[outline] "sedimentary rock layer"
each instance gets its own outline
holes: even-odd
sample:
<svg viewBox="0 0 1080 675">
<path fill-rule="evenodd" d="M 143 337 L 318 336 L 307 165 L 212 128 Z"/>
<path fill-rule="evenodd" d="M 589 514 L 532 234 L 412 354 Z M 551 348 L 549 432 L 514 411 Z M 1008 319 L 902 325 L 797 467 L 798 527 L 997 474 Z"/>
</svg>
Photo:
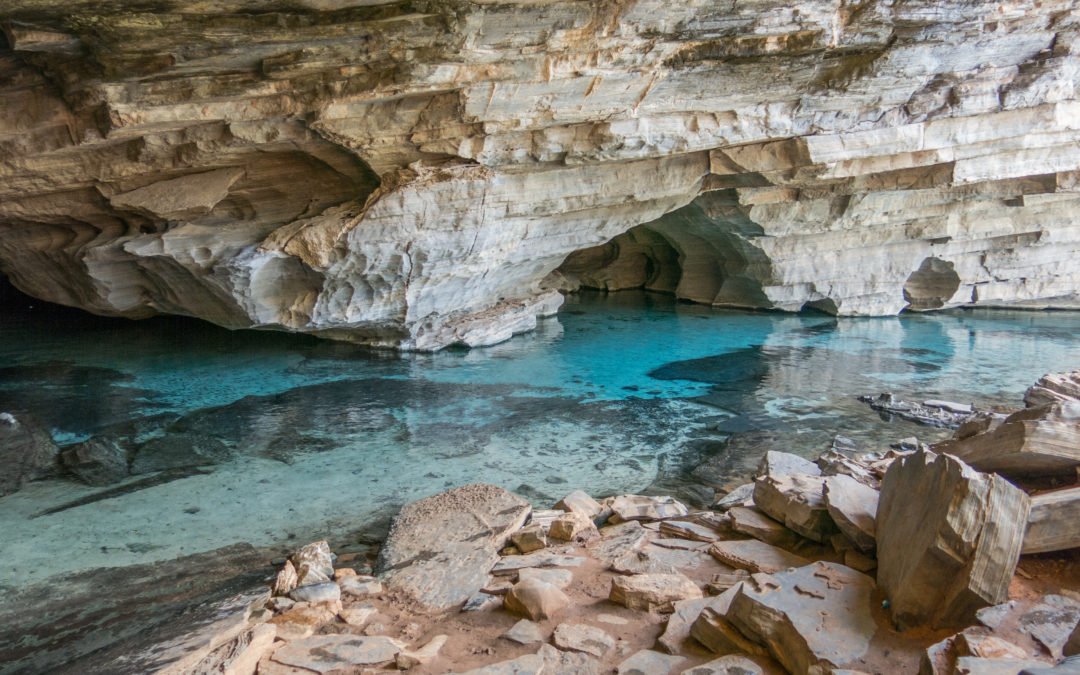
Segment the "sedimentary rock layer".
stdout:
<svg viewBox="0 0 1080 675">
<path fill-rule="evenodd" d="M 123 0 L 111 3 L 10 0 L 0 10 L 5 42 L 0 49 L 0 269 L 28 294 L 102 314 L 141 317 L 163 312 L 197 316 L 230 327 L 268 327 L 412 349 L 497 342 L 558 308 L 560 286 L 648 287 L 715 304 L 872 315 L 962 305 L 1077 306 L 1079 244 L 1080 106 L 1076 91 L 1080 18 L 1074 0 L 1002 4 L 815 0 L 803 3 L 627 0 L 595 3 L 565 0 L 380 2 L 376 0 L 213 0 L 195 5 L 171 0 Z"/>
</svg>

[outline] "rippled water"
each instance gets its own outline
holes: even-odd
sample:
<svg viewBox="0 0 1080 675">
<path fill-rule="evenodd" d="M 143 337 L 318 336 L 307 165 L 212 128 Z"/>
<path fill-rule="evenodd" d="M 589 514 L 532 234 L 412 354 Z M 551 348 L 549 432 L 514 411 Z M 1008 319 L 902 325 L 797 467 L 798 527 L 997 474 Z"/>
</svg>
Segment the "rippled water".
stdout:
<svg viewBox="0 0 1080 675">
<path fill-rule="evenodd" d="M 867 319 L 729 311 L 677 303 L 665 296 L 628 292 L 572 296 L 557 317 L 542 322 L 539 330 L 494 347 L 423 354 L 372 353 L 353 346 L 276 333 L 230 332 L 189 320 L 109 321 L 59 309 L 0 309 L 0 409 L 29 409 L 44 419 L 62 445 L 94 435 L 110 436 L 130 448 L 135 466 L 145 470 L 184 463 L 183 453 L 153 454 L 154 438 L 176 439 L 181 447 L 213 445 L 218 464 L 175 469 L 156 485 L 130 491 L 88 487 L 62 479 L 37 482 L 0 501 L 0 529 L 4 535 L 0 588 L 89 569 L 167 560 L 240 542 L 263 546 L 363 531 L 405 502 L 463 483 L 485 481 L 501 485 L 546 506 L 577 486 L 597 495 L 636 491 L 672 491 L 692 500 L 709 498 L 699 483 L 720 487 L 740 479 L 769 447 L 814 456 L 839 432 L 871 451 L 910 434 L 932 441 L 944 432 L 877 416 L 853 397 L 887 390 L 909 398 L 943 398 L 987 405 L 1019 405 L 1023 390 L 1044 373 L 1076 367 L 1080 359 L 1080 313 L 981 310 Z"/>
</svg>

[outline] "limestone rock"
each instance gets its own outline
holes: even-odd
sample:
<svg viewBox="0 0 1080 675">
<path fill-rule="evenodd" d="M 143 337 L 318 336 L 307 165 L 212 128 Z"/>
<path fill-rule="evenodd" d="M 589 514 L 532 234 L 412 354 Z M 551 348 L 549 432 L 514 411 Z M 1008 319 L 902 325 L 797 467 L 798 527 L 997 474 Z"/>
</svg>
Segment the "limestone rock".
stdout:
<svg viewBox="0 0 1080 675">
<path fill-rule="evenodd" d="M 571 604 L 570 599 L 555 585 L 535 579 L 527 579 L 516 584 L 506 596 L 504 602 L 506 609 L 520 614 L 534 621 L 544 620 L 552 617 L 560 611 Z"/>
<path fill-rule="evenodd" d="M 769 450 L 762 458 L 757 469 L 756 477 L 771 476 L 777 477 L 787 475 L 821 476 L 822 472 L 820 467 L 814 462 L 790 453 Z"/>
<path fill-rule="evenodd" d="M 561 569 L 525 568 L 520 571 L 518 575 L 518 581 L 524 581 L 530 579 L 534 579 L 557 586 L 562 589 L 566 588 L 573 582 L 573 574 L 571 570 Z"/>
<path fill-rule="evenodd" d="M 692 626 L 707 607 L 722 616 L 727 610 L 730 604 L 730 600 L 734 593 L 729 590 L 715 597 L 707 597 L 676 601 L 673 605 L 673 611 L 668 618 L 664 632 L 657 641 L 658 645 L 668 653 L 673 654 L 682 654 L 684 641 L 690 636 Z"/>
<path fill-rule="evenodd" d="M 45 427 L 32 415 L 15 415 L 0 411 L 0 467 L 0 498 L 19 490 L 25 482 L 45 477 L 55 470 L 59 450 Z"/>
<path fill-rule="evenodd" d="M 794 474 L 775 476 L 765 476 L 757 479 L 754 496 L 755 505 L 762 511 L 798 534 L 818 542 L 827 542 L 829 537 L 838 531 L 830 516 L 824 499 L 824 478 Z"/>
<path fill-rule="evenodd" d="M 925 623 L 938 627 L 970 624 L 979 608 L 1003 602 L 1019 557 L 1030 504 L 1027 495 L 998 476 L 978 473 L 954 457 L 921 451 L 894 463 L 885 475 L 877 516 L 878 583 L 890 601 L 893 621 L 902 627 Z"/>
<path fill-rule="evenodd" d="M 737 506 L 742 506 L 746 507 L 753 506 L 753 495 L 755 487 L 755 483 L 747 483 L 737 487 L 727 494 L 714 502 L 713 508 L 718 511 L 723 512 Z"/>
<path fill-rule="evenodd" d="M 594 521 L 600 517 L 604 510 L 600 503 L 598 502 L 582 490 L 574 490 L 561 500 L 555 504 L 554 508 L 568 512 L 577 512 Z"/>
<path fill-rule="evenodd" d="M 513 532 L 521 528 L 530 510 L 529 503 L 497 487 L 481 483 L 458 488 L 409 504 L 396 516 L 377 560 L 376 569 L 388 589 L 405 591 L 423 605 L 432 609 L 444 609 L 464 603 L 486 584 L 489 572 L 498 560 L 497 554 Z"/>
<path fill-rule="evenodd" d="M 734 507 L 727 512 L 730 516 L 732 529 L 736 532 L 753 537 L 758 540 L 780 548 L 790 549 L 805 541 L 804 539 L 782 524 L 766 515 L 755 507 Z"/>
<path fill-rule="evenodd" d="M 278 573 L 275 578 L 272 591 L 275 596 L 286 595 L 294 589 L 298 584 L 298 579 L 296 570 L 292 562 L 287 560 L 284 566 Z"/>
<path fill-rule="evenodd" d="M 549 551 L 542 551 L 524 555 L 513 555 L 500 558 L 491 571 L 496 574 L 511 574 L 527 568 L 578 567 L 585 561 L 585 557 L 554 553 Z"/>
<path fill-rule="evenodd" d="M 875 520 L 878 506 L 879 492 L 848 476 L 837 475 L 824 478 L 824 497 L 829 515 L 840 531 L 850 539 L 860 551 L 872 553 L 876 548 L 875 529 Z"/>
<path fill-rule="evenodd" d="M 679 656 L 667 655 L 651 650 L 640 650 L 619 664 L 616 669 L 616 675 L 665 675 L 686 659 Z"/>
<path fill-rule="evenodd" d="M 549 531 L 549 536 L 555 539 L 568 541 L 580 538 L 591 538 L 599 534 L 591 518 L 582 513 L 575 511 L 570 511 L 555 519 L 551 524 Z"/>
<path fill-rule="evenodd" d="M 674 611 L 674 602 L 702 597 L 702 592 L 693 581 L 681 574 L 643 574 L 639 575 L 613 577 L 609 599 L 631 609 L 669 613 Z"/>
<path fill-rule="evenodd" d="M 746 540 L 742 541 L 733 541 L 717 542 L 709 549 L 709 553 L 720 562 L 738 569 L 743 569 L 753 573 L 763 572 L 768 573 L 780 572 L 792 567 L 800 567 L 809 563 L 806 559 L 766 543 L 755 540 Z"/>
<path fill-rule="evenodd" d="M 66 470 L 87 484 L 93 486 L 106 486 L 120 481 L 128 476 L 128 465 L 125 451 L 110 439 L 95 437 L 67 447 L 61 452 L 61 460 Z"/>
<path fill-rule="evenodd" d="M 399 670 L 406 670 L 419 665 L 423 665 L 428 663 L 436 658 L 448 639 L 448 635 L 436 635 L 422 647 L 412 650 L 403 650 L 396 655 L 396 664 Z"/>
<path fill-rule="evenodd" d="M 1030 408 L 1038 408 L 1057 401 L 1065 401 L 1080 402 L 1080 369 L 1069 372 L 1047 374 L 1042 377 L 1024 393 L 1024 404 Z"/>
<path fill-rule="evenodd" d="M 817 562 L 803 567 L 770 575 L 758 574 L 739 586 L 724 617 L 743 634 L 766 647 L 771 655 L 791 673 L 806 675 L 814 665 L 835 668 L 851 664 L 866 654 L 877 628 L 870 611 L 874 582 L 869 577 L 838 564 Z"/>
<path fill-rule="evenodd" d="M 521 553 L 528 553 L 542 549 L 547 546 L 547 534 L 542 526 L 536 525 L 529 525 L 511 535 L 511 540 Z"/>
<path fill-rule="evenodd" d="M 555 647 L 564 650 L 587 653 L 600 658 L 615 646 L 615 640 L 601 629 L 584 624 L 576 624 L 562 623 L 557 626 L 553 632 L 552 641 Z"/>
<path fill-rule="evenodd" d="M 291 641 L 274 651 L 271 660 L 287 665 L 323 673 L 355 666 L 378 666 L 394 662 L 396 657 L 402 650 L 400 643 L 387 637 L 364 637 L 352 635 L 322 635 Z"/>
<path fill-rule="evenodd" d="M 681 672 L 680 675 L 764 675 L 763 669 L 748 658 L 738 655 L 727 655 Z"/>
<path fill-rule="evenodd" d="M 335 583 L 331 581 L 325 581 L 325 582 L 302 585 L 294 589 L 289 593 L 289 597 L 298 602 L 307 602 L 313 604 L 329 604 L 336 603 L 340 600 L 341 594 L 341 588 Z"/>
<path fill-rule="evenodd" d="M 589 552 L 594 558 L 611 564 L 628 554 L 639 550 L 649 542 L 652 536 L 638 521 L 631 521 L 610 527 L 605 527 L 600 531 L 601 539 L 590 547 Z"/>
<path fill-rule="evenodd" d="M 611 505 L 614 514 L 622 521 L 638 520 L 643 521 L 653 521 L 684 516 L 689 513 L 689 509 L 679 501 L 671 497 L 661 496 L 622 495 L 614 498 Z"/>
<path fill-rule="evenodd" d="M 518 658 L 466 671 L 459 675 L 539 675 L 546 671 L 544 659 L 536 654 L 528 654 Z"/>
<path fill-rule="evenodd" d="M 503 638 L 519 644 L 526 645 L 545 641 L 543 635 L 538 624 L 527 619 L 522 619 L 516 623 L 508 630 L 501 635 Z"/>
<path fill-rule="evenodd" d="M 665 536 L 682 538 L 702 542 L 714 542 L 721 538 L 720 533 L 711 527 L 692 521 L 675 521 L 670 520 L 661 522 L 660 529 L 660 533 Z"/>
<path fill-rule="evenodd" d="M 310 543 L 294 551 L 289 558 L 295 566 L 299 572 L 304 565 L 308 565 L 328 579 L 334 575 L 333 562 L 333 557 L 327 542 L 324 540 Z"/>
<path fill-rule="evenodd" d="M 543 645 L 536 654 L 543 659 L 543 675 L 600 675 L 600 666 L 598 661 L 593 657 L 582 653 L 564 652 L 550 645 Z"/>
</svg>

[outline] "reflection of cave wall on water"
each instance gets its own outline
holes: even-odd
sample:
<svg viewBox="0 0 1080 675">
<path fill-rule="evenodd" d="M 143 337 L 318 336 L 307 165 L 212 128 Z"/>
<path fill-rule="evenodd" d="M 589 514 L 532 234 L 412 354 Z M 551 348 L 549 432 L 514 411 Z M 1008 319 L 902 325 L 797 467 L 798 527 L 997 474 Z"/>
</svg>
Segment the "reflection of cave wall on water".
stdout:
<svg viewBox="0 0 1080 675">
<path fill-rule="evenodd" d="M 613 291 L 638 288 L 675 294 L 680 299 L 712 305 L 752 308 L 770 308 L 774 305 L 761 289 L 771 276 L 771 264 L 764 252 L 754 244 L 753 239 L 763 231 L 742 212 L 732 190 L 706 193 L 687 206 L 672 212 L 654 221 L 636 227 L 605 244 L 571 253 L 558 271 L 569 280 L 569 288 L 582 287 Z"/>
</svg>

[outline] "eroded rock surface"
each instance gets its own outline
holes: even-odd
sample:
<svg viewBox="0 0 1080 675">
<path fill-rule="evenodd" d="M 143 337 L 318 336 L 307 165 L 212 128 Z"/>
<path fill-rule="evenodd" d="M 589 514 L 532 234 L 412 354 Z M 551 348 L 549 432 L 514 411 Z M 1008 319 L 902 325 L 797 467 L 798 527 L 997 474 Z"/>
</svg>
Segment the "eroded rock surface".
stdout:
<svg viewBox="0 0 1080 675">
<path fill-rule="evenodd" d="M 1080 249 L 1077 10 L 1069 0 L 1017 4 L 866 1 L 858 7 L 815 0 L 801 5 L 765 0 L 732 6 L 702 0 L 516 3 L 223 0 L 206 3 L 157 2 L 151 14 L 133 0 L 105 3 L 10 0 L 0 10 L 5 36 L 0 60 L 0 224 L 0 268 L 19 288 L 40 298 L 115 316 L 192 315 L 229 327 L 278 328 L 413 350 L 492 343 L 529 328 L 561 302 L 554 288 L 641 286 L 712 304 L 871 315 L 965 305 L 1077 306 Z"/>
</svg>

